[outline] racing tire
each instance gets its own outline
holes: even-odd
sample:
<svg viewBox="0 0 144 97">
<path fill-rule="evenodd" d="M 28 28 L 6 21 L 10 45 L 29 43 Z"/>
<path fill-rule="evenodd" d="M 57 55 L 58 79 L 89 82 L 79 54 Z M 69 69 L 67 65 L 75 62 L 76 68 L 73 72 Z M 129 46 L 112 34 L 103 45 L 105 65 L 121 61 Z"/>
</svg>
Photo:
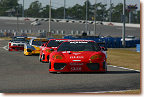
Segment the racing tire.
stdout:
<svg viewBox="0 0 144 97">
<path fill-rule="evenodd" d="M 42 61 L 39 54 L 39 61 L 42 62 Z"/>
<path fill-rule="evenodd" d="M 57 72 L 50 72 L 49 70 L 49 73 L 53 74 L 57 74 Z"/>
<path fill-rule="evenodd" d="M 62 72 L 50 72 L 49 70 L 49 73 L 56 74 L 62 74 Z"/>
</svg>

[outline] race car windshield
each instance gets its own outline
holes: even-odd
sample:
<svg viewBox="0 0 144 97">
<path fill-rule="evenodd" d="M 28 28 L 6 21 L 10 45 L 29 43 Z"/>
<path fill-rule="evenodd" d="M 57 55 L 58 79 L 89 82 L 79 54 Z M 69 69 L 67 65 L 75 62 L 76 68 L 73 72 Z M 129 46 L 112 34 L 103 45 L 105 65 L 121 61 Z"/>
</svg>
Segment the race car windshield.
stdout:
<svg viewBox="0 0 144 97">
<path fill-rule="evenodd" d="M 13 38 L 12 41 L 25 41 L 25 38 Z"/>
<path fill-rule="evenodd" d="M 32 45 L 41 46 L 42 44 L 48 42 L 46 41 L 38 41 L 34 40 L 32 43 Z"/>
<path fill-rule="evenodd" d="M 100 51 L 100 47 L 94 42 L 65 42 L 61 44 L 57 51 Z"/>
<path fill-rule="evenodd" d="M 53 40 L 49 41 L 49 43 L 47 45 L 47 47 L 57 47 L 64 41 L 60 40 Z"/>
</svg>

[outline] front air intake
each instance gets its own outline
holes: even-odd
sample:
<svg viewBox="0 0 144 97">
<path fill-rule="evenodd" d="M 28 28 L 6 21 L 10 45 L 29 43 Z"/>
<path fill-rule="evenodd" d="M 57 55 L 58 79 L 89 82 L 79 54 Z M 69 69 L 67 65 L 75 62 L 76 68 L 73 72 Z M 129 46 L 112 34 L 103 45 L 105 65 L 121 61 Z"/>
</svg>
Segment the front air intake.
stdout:
<svg viewBox="0 0 144 97">
<path fill-rule="evenodd" d="M 27 52 L 32 52 L 32 50 L 31 49 L 27 49 Z"/>
<path fill-rule="evenodd" d="M 87 66 L 90 70 L 99 70 L 99 66 L 100 68 L 99 63 L 88 63 Z"/>
<path fill-rule="evenodd" d="M 57 70 L 61 70 L 67 65 L 64 63 L 55 63 L 54 65 L 54 69 Z"/>
</svg>

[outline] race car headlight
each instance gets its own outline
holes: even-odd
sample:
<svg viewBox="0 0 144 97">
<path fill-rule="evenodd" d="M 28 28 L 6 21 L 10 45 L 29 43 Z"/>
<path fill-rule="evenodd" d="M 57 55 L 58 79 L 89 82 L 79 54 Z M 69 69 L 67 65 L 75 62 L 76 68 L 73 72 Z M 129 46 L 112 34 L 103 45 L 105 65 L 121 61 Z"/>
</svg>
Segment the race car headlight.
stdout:
<svg viewBox="0 0 144 97">
<path fill-rule="evenodd" d="M 90 59 L 95 60 L 93 59 L 98 59 L 102 58 L 102 55 L 93 55 L 93 57 L 92 55 Z"/>
<path fill-rule="evenodd" d="M 61 55 L 53 55 L 52 58 L 57 59 L 63 59 Z"/>
</svg>

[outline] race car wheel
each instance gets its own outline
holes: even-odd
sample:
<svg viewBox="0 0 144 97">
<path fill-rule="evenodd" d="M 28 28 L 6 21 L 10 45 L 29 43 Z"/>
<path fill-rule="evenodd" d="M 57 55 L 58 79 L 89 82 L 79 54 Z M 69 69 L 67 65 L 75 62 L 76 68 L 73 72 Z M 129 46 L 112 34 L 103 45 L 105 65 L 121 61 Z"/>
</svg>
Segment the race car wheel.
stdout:
<svg viewBox="0 0 144 97">
<path fill-rule="evenodd" d="M 49 70 L 49 73 L 56 74 L 62 74 L 62 72 L 50 72 Z"/>
<path fill-rule="evenodd" d="M 42 61 L 39 54 L 39 61 L 42 62 Z"/>
</svg>

